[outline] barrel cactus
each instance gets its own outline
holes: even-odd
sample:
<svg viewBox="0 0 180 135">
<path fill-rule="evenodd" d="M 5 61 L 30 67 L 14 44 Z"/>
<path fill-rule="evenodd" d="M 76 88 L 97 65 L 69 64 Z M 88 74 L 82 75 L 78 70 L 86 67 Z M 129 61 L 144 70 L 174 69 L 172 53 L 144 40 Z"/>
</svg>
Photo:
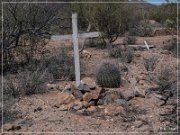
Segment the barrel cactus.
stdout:
<svg viewBox="0 0 180 135">
<path fill-rule="evenodd" d="M 121 80 L 120 71 L 118 65 L 114 63 L 110 62 L 104 62 L 102 63 L 97 67 L 96 72 L 96 80 L 97 84 L 101 86 L 102 87 L 112 88 L 119 87 Z"/>
</svg>

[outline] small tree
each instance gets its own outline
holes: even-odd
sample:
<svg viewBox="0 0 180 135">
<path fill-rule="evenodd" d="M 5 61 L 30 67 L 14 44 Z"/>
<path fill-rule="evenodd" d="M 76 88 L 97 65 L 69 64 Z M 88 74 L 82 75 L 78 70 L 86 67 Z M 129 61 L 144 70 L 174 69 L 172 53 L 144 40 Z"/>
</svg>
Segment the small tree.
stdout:
<svg viewBox="0 0 180 135">
<path fill-rule="evenodd" d="M 57 8 L 56 7 L 52 7 L 52 5 L 46 4 L 37 4 L 31 3 L 27 4 L 17 3 L 5 3 L 4 6 L 4 10 L 3 8 L 4 13 L 3 20 L 4 18 L 3 27 L 3 42 L 4 64 L 5 65 L 7 70 L 8 64 L 10 68 L 10 65 L 15 61 L 15 57 L 22 56 L 20 57 L 25 59 L 25 62 L 29 63 L 32 58 L 41 51 L 43 46 L 47 43 L 47 39 L 49 38 L 50 34 L 50 29 L 51 25 L 53 25 L 54 21 L 58 19 L 56 15 Z"/>
<path fill-rule="evenodd" d="M 131 17 L 135 14 L 133 12 L 134 8 L 133 5 L 128 4 L 124 3 L 120 3 L 116 4 L 112 3 L 91 4 L 86 4 L 82 3 L 84 4 L 80 4 L 76 5 L 76 4 L 71 5 L 75 8 L 73 9 L 78 12 L 79 16 L 79 18 L 82 18 L 83 17 L 86 22 L 92 25 L 94 29 L 102 33 L 102 38 L 107 39 L 110 44 L 115 41 L 118 37 L 120 35 L 124 34 L 130 24 L 134 18 L 135 17 Z"/>
</svg>

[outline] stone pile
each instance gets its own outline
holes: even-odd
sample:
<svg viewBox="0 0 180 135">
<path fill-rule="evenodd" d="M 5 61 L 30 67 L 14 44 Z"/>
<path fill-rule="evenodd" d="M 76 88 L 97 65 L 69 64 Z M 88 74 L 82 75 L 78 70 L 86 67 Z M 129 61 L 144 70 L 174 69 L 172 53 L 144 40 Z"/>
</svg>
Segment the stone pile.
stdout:
<svg viewBox="0 0 180 135">
<path fill-rule="evenodd" d="M 93 85 L 88 85 L 82 82 L 77 88 L 73 85 L 66 85 L 65 89 L 60 93 L 57 96 L 57 101 L 55 105 L 53 107 L 57 108 L 62 111 L 70 111 L 77 112 L 77 113 L 89 115 L 94 113 L 98 111 L 99 112 L 103 111 L 103 113 L 114 115 L 116 115 L 119 113 L 123 113 L 125 108 L 129 106 L 130 106 L 129 100 L 133 99 L 135 97 L 140 97 L 144 98 L 145 96 L 141 92 L 132 90 L 123 91 L 117 90 L 118 91 L 113 90 L 109 90 Z"/>
</svg>

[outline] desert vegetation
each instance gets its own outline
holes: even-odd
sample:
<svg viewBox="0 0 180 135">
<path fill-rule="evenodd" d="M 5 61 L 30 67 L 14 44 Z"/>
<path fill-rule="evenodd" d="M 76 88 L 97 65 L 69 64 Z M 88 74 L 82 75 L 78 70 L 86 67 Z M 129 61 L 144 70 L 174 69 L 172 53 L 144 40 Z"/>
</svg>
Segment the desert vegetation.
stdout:
<svg viewBox="0 0 180 135">
<path fill-rule="evenodd" d="M 179 56 L 178 26 L 177 15 L 177 4 L 169 2 L 157 5 L 146 2 L 130 4 L 125 0 L 121 3 L 25 3 L 3 3 L 3 29 L 1 29 L 2 44 L 1 61 L 1 88 L 2 94 L 0 104 L 3 105 L 1 119 L 1 125 L 4 132 L 85 132 L 147 132 L 151 133 L 168 132 L 175 132 L 179 131 L 179 124 L 177 120 L 177 112 L 178 82 L 179 76 L 177 73 L 179 63 L 177 63 Z M 72 37 L 67 34 L 72 34 L 72 13 L 77 13 L 78 17 L 78 33 L 82 34 L 84 33 L 99 32 L 99 36 L 83 38 L 79 37 L 80 73 L 81 78 L 80 85 L 76 87 L 75 64 L 74 60 L 73 39 L 61 39 L 53 40 L 52 36 L 57 35 L 62 35 L 65 37 Z"/>
</svg>

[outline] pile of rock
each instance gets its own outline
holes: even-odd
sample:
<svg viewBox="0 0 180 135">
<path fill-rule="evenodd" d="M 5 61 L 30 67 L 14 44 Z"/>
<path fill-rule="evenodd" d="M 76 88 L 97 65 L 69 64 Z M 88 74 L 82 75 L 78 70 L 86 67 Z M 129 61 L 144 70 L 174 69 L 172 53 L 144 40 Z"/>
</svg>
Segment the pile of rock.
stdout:
<svg viewBox="0 0 180 135">
<path fill-rule="evenodd" d="M 122 113 L 124 112 L 124 108 L 128 107 L 131 103 L 127 102 L 135 97 L 140 97 L 144 98 L 144 95 L 142 94 L 138 91 L 131 91 L 133 90 L 124 91 L 116 90 L 118 91 L 113 90 L 109 90 L 99 87 L 88 85 L 84 83 L 81 83 L 77 88 L 73 85 L 68 84 L 62 92 L 57 95 L 57 101 L 55 105 L 53 107 L 57 108 L 62 111 L 71 111 L 79 113 L 88 115 L 93 114 L 93 113 L 98 111 L 99 114 L 101 112 L 112 115 L 117 115 L 118 113 Z"/>
</svg>

